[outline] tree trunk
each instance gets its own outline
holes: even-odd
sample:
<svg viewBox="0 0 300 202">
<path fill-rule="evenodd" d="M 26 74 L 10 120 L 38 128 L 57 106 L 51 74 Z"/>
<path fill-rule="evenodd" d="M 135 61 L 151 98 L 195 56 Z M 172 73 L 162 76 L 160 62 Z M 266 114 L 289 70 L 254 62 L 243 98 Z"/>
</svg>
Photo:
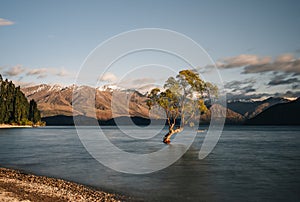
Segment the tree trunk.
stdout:
<svg viewBox="0 0 300 202">
<path fill-rule="evenodd" d="M 174 125 L 171 125 L 169 128 L 169 132 L 164 136 L 163 141 L 165 144 L 170 144 L 171 142 L 170 137 L 171 139 L 171 136 L 182 131 L 183 129 L 184 128 L 180 127 L 174 130 L 173 127 L 174 129 Z"/>
</svg>

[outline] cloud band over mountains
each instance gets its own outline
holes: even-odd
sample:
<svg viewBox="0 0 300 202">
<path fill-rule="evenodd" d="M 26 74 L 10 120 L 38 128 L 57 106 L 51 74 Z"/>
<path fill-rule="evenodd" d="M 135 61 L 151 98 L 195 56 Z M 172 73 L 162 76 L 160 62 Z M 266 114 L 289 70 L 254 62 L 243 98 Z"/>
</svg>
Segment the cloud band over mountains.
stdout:
<svg viewBox="0 0 300 202">
<path fill-rule="evenodd" d="M 298 83 L 299 85 L 300 81 L 299 79 L 295 77 L 291 78 L 284 78 L 284 75 L 278 75 L 276 76 L 270 80 L 271 81 L 267 84 L 270 86 L 286 85 L 292 84 L 296 84 Z"/>
<path fill-rule="evenodd" d="M 30 76 L 36 76 L 37 80 L 38 79 L 44 78 L 50 75 L 55 76 L 64 77 L 70 75 L 69 71 L 68 73 L 64 68 L 40 68 L 32 69 L 24 67 L 21 65 L 17 65 L 10 67 L 6 68 L 2 67 L 3 70 L 4 68 L 3 74 L 4 76 L 15 77 L 23 75 Z"/>
<path fill-rule="evenodd" d="M 220 70 L 239 68 L 241 69 L 241 74 L 247 75 L 253 75 L 252 79 L 239 80 L 235 80 L 225 83 L 226 92 L 229 99 L 247 99 L 272 96 L 276 96 L 297 97 L 300 95 L 299 89 L 300 85 L 300 58 L 296 58 L 291 54 L 284 54 L 280 55 L 273 59 L 269 56 L 263 57 L 256 55 L 242 54 L 237 56 L 225 58 L 217 62 L 216 65 Z M 269 93 L 262 93 L 253 86 L 259 86 L 265 89 L 273 88 Z M 274 93 L 274 89 L 281 89 L 280 92 Z M 282 93 L 282 89 L 286 89 L 286 91 Z M 256 80 L 259 78 L 263 78 L 263 80 Z M 206 67 L 209 71 L 210 66 Z"/>
<path fill-rule="evenodd" d="M 256 73 L 273 72 L 290 73 L 295 75 L 299 75 L 300 73 L 300 58 L 296 58 L 291 54 L 284 54 L 279 56 L 273 60 L 272 59 L 272 58 L 268 56 L 264 57 L 260 57 L 256 55 L 251 55 L 243 54 L 234 57 L 226 58 L 218 62 L 217 63 L 218 68 L 225 69 L 243 67 L 244 69 L 242 73 L 247 74 Z"/>
</svg>

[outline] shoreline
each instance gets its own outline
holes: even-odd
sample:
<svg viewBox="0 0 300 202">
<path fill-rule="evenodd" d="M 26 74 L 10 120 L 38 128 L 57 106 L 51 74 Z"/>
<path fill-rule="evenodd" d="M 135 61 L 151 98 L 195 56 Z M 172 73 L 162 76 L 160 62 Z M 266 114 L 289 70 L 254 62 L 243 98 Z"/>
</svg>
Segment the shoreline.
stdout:
<svg viewBox="0 0 300 202">
<path fill-rule="evenodd" d="M 128 197 L 102 191 L 96 189 L 91 187 L 60 179 L 30 174 L 17 170 L 0 167 L 0 201 L 43 201 L 47 202 L 54 201 L 78 201 L 82 202 L 89 201 L 109 201 L 113 202 L 122 201 L 132 201 L 134 200 Z"/>
<path fill-rule="evenodd" d="M 4 124 L 0 124 L 0 129 L 4 129 L 15 128 L 33 128 L 44 127 L 44 125 L 18 125 Z"/>
<path fill-rule="evenodd" d="M 2 128 L 6 129 L 7 128 L 31 128 L 34 126 L 30 125 L 16 125 L 4 124 L 0 124 L 0 130 Z"/>
</svg>

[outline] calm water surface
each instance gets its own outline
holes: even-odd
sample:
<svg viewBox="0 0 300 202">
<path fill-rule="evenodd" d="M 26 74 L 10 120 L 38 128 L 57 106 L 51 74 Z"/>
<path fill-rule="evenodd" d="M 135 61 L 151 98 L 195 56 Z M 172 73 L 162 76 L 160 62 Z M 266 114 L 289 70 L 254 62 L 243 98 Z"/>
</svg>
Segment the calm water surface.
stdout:
<svg viewBox="0 0 300 202">
<path fill-rule="evenodd" d="M 217 145 L 211 154 L 203 160 L 198 160 L 198 154 L 203 138 L 203 133 L 198 135 L 194 143 L 185 155 L 171 166 L 155 173 L 142 175 L 136 175 L 119 173 L 103 166 L 91 157 L 82 145 L 74 127 L 51 127 L 28 129 L 0 129 L 0 165 L 2 166 L 24 170 L 35 174 L 61 178 L 101 188 L 105 190 L 129 195 L 147 201 L 300 201 L 300 127 L 277 127 L 231 126 L 225 128 Z M 151 144 L 142 144 L 122 136 L 116 127 L 105 127 L 104 129 L 110 136 L 113 143 L 124 150 L 139 153 L 145 153 L 166 146 L 160 143 L 161 136 L 154 137 Z M 85 128 L 87 134 L 95 133 L 96 128 Z"/>
</svg>

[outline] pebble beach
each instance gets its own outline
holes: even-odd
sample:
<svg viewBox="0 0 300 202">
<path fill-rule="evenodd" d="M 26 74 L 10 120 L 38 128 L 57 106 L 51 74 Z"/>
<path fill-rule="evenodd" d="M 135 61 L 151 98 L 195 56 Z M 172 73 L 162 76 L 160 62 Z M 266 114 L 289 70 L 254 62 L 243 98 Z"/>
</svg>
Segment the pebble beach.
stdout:
<svg viewBox="0 0 300 202">
<path fill-rule="evenodd" d="M 16 202 L 20 201 L 24 202 L 35 201 L 51 202 L 56 201 L 61 202 L 70 201 L 85 202 L 104 201 L 108 202 L 127 201 L 134 201 L 128 197 L 123 196 L 109 193 L 101 191 L 82 185 L 76 183 L 70 182 L 64 180 L 35 175 L 24 173 L 20 171 L 4 168 L 0 168 L 0 201 L 5 202 Z"/>
</svg>

